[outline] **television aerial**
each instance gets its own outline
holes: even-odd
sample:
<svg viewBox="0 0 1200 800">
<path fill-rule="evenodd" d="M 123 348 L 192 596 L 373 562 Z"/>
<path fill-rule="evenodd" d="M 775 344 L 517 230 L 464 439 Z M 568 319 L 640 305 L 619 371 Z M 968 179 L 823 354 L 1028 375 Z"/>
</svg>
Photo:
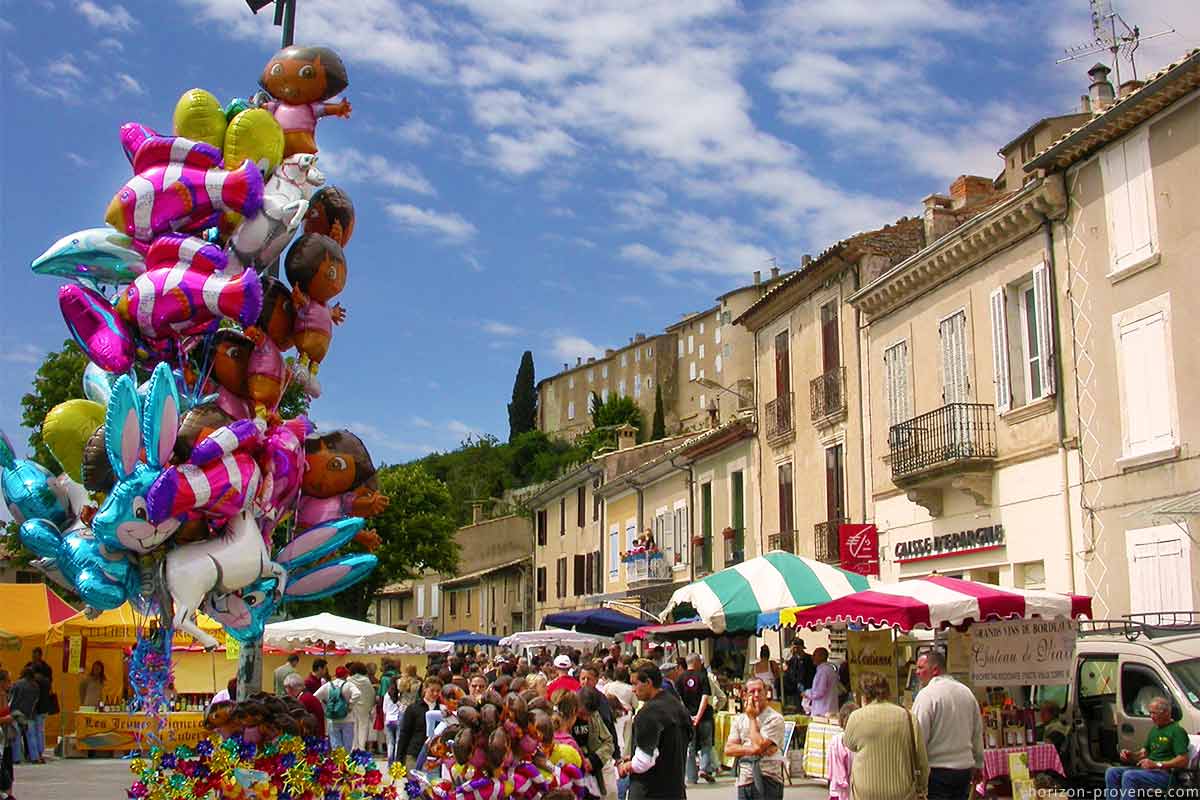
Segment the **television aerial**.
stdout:
<svg viewBox="0 0 1200 800">
<path fill-rule="evenodd" d="M 1118 87 L 1122 83 L 1120 63 L 1122 57 L 1128 59 L 1133 79 L 1137 79 L 1135 53 L 1141 41 L 1157 38 L 1176 32 L 1174 28 L 1147 35 L 1142 34 L 1138 26 L 1130 26 L 1113 8 L 1111 0 L 1090 0 L 1090 8 L 1093 36 L 1092 40 L 1065 49 L 1066 55 L 1054 63 L 1060 64 L 1098 53 L 1106 52 L 1110 53 Z"/>
</svg>

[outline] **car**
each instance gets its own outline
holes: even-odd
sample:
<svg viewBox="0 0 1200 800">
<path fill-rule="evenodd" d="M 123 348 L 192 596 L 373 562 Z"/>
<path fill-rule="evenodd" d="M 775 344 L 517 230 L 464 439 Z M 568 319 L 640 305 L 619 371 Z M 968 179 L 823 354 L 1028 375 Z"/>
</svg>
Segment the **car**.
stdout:
<svg viewBox="0 0 1200 800">
<path fill-rule="evenodd" d="M 1130 615 L 1116 620 L 1081 621 L 1077 644 L 1074 682 L 1067 686 L 1034 686 L 1034 699 L 1039 705 L 1049 699 L 1057 702 L 1072 733 L 1063 749 L 1066 772 L 1072 779 L 1085 783 L 1102 781 L 1106 768 L 1120 763 L 1119 754 L 1124 748 L 1135 752 L 1143 747 L 1152 725 L 1147 704 L 1156 697 L 1166 697 L 1172 704 L 1173 718 L 1180 722 L 1195 744 L 1200 733 L 1200 612 L 1172 612 Z"/>
</svg>

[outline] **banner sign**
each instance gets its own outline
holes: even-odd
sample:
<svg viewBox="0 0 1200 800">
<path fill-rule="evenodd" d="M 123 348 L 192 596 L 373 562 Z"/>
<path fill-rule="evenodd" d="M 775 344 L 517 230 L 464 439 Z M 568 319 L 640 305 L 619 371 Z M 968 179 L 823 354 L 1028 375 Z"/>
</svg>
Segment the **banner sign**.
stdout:
<svg viewBox="0 0 1200 800">
<path fill-rule="evenodd" d="M 975 529 L 899 542 L 895 544 L 895 561 L 901 563 L 951 556 L 999 548 L 1005 546 L 1005 537 L 1002 525 L 996 524 Z"/>
<path fill-rule="evenodd" d="M 976 686 L 1032 684 L 1067 684 L 1071 682 L 1075 659 L 1077 630 L 1075 622 L 1068 620 L 1039 620 L 1035 619 L 976 623 L 967 631 L 970 639 L 970 679 Z"/>
<path fill-rule="evenodd" d="M 841 524 L 838 528 L 840 567 L 845 570 L 866 576 L 879 577 L 879 543 L 877 527 L 873 524 Z"/>
<path fill-rule="evenodd" d="M 895 654 L 891 628 L 873 631 L 847 630 L 847 646 L 851 685 L 851 693 L 857 693 L 860 677 L 867 672 L 876 672 L 886 677 L 895 697 L 897 689 Z"/>
<path fill-rule="evenodd" d="M 65 671 L 70 674 L 82 674 L 84 670 L 83 667 L 84 656 L 83 651 L 83 636 L 74 634 L 67 637 L 67 666 Z"/>
<path fill-rule="evenodd" d="M 75 712 L 76 746 L 85 750 L 112 750 L 123 751 L 139 749 L 141 740 L 155 734 L 157 739 L 152 740 L 154 745 L 169 751 L 180 745 L 195 746 L 209 735 L 203 724 L 204 715 L 200 713 L 184 712 L 175 712 L 168 714 L 162 728 L 156 732 L 152 728 L 158 721 L 145 714 Z"/>
</svg>

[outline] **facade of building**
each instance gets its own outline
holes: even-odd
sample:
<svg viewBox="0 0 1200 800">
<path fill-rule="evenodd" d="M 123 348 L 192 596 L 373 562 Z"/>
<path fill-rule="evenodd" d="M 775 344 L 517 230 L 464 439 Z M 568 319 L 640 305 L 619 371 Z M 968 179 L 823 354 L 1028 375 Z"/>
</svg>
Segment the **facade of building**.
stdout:
<svg viewBox="0 0 1200 800">
<path fill-rule="evenodd" d="M 1195 177 L 1200 169 L 1200 49 L 1141 83 L 1129 82 L 1114 92 L 1103 66 L 1093 67 L 1089 101 L 1095 115 L 1026 164 L 1030 175 L 1049 175 L 1063 182 L 1066 210 L 1055 218 L 1056 276 L 1064 302 L 1059 321 L 1068 345 L 1062 351 L 1071 402 L 1066 422 L 1077 445 L 1071 467 L 1078 476 L 1069 503 L 1078 590 L 1095 596 L 1097 615 L 1173 611 L 1200 608 L 1200 549 L 1196 541 L 1196 504 L 1191 497 L 1200 487 L 1200 463 L 1190 441 L 1200 422 L 1200 353 L 1194 348 L 1195 258 L 1200 249 L 1200 229 L 1195 211 L 1200 195 Z"/>
</svg>

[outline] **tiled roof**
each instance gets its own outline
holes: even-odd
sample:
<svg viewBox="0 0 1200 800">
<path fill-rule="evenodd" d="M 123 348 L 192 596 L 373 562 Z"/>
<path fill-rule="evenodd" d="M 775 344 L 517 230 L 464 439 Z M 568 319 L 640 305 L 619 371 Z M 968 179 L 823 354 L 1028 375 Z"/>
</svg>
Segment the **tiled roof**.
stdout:
<svg viewBox="0 0 1200 800">
<path fill-rule="evenodd" d="M 1141 122 L 1200 86 L 1200 48 L 1192 50 L 1183 57 L 1150 76 L 1143 86 L 1119 98 L 1102 113 L 1064 135 L 1024 165 L 1025 171 L 1030 172 L 1037 169 L 1063 169 L 1087 156 L 1105 144 L 1116 139 Z"/>
</svg>

